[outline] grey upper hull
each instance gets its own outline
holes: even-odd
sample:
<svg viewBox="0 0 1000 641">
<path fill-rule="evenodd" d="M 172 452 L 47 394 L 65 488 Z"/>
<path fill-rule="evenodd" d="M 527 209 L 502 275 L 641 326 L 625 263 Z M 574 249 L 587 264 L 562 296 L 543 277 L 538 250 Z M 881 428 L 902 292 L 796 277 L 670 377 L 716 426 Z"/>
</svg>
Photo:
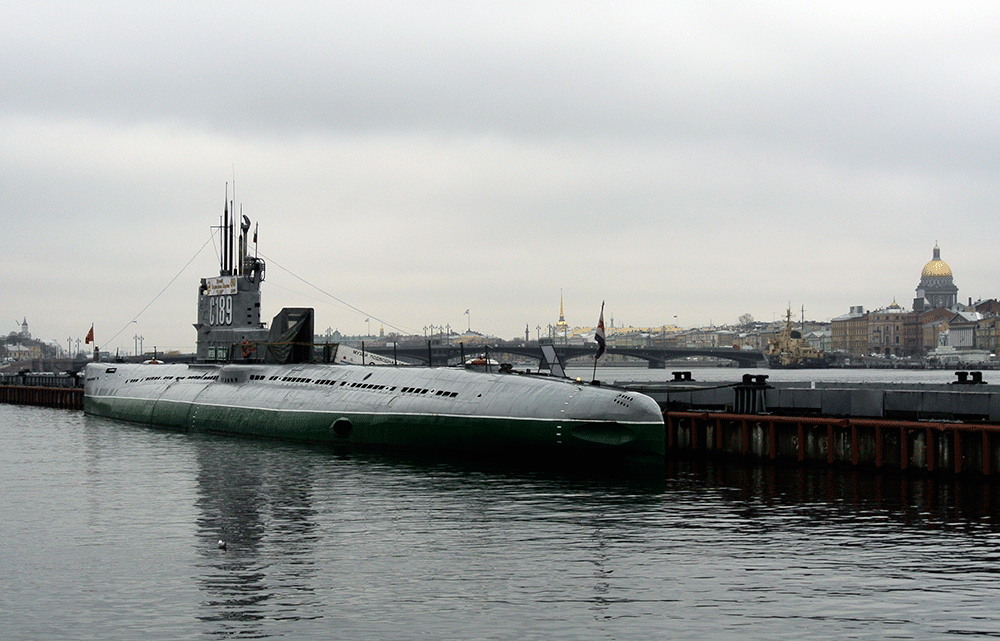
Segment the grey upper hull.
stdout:
<svg viewBox="0 0 1000 641">
<path fill-rule="evenodd" d="M 657 403 L 643 394 L 539 376 L 482 373 L 450 368 L 429 369 L 315 364 L 275 365 L 126 364 L 92 363 L 86 368 L 85 412 L 145 424 L 187 430 L 208 430 L 306 441 L 433 448 L 618 451 L 623 453 L 662 454 L 664 450 L 664 422 Z"/>
</svg>

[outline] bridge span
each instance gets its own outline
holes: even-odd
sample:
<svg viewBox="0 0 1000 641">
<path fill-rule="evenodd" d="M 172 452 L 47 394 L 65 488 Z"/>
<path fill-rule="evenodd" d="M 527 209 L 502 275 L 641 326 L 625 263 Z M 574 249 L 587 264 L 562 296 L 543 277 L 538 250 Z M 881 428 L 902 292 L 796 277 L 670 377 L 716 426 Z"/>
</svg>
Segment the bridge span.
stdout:
<svg viewBox="0 0 1000 641">
<path fill-rule="evenodd" d="M 366 346 L 365 351 L 399 360 L 406 363 L 439 366 L 459 363 L 463 357 L 468 358 L 486 353 L 497 360 L 502 360 L 493 355 L 513 355 L 539 361 L 541 367 L 546 368 L 548 364 L 544 363 L 540 348 L 537 344 L 522 345 L 498 343 L 486 346 L 467 346 L 456 344 L 430 344 L 423 346 Z M 730 348 L 671 348 L 649 347 L 609 347 L 605 354 L 626 356 L 646 361 L 650 369 L 665 369 L 668 362 L 694 357 L 707 357 L 735 361 L 740 367 L 751 368 L 759 366 L 763 358 L 760 352 Z M 564 365 L 581 365 L 570 361 L 585 359 L 592 361 L 596 353 L 596 345 L 553 345 L 556 353 Z"/>
<path fill-rule="evenodd" d="M 393 346 L 364 346 L 366 352 L 397 359 L 401 364 L 440 366 L 459 364 L 462 360 L 487 353 L 491 359 L 502 362 L 511 356 L 538 361 L 541 369 L 549 369 L 537 343 L 521 344 L 496 343 L 487 346 L 479 345 L 444 344 L 436 343 L 421 345 L 410 343 Z M 753 368 L 760 366 L 763 358 L 759 352 L 729 348 L 669 348 L 647 347 L 609 347 L 605 354 L 626 356 L 645 361 L 650 369 L 665 369 L 670 362 L 682 360 L 689 357 L 707 357 L 735 361 L 740 367 Z M 36 359 L 13 363 L 3 371 L 14 373 L 21 370 L 62 373 L 68 371 L 80 371 L 86 363 L 87 359 Z M 562 364 L 576 367 L 592 364 L 596 349 L 596 344 L 584 345 L 552 345 Z M 194 353 L 171 357 L 157 356 L 163 362 L 194 362 Z M 683 363 L 676 363 L 677 367 L 683 367 Z"/>
</svg>

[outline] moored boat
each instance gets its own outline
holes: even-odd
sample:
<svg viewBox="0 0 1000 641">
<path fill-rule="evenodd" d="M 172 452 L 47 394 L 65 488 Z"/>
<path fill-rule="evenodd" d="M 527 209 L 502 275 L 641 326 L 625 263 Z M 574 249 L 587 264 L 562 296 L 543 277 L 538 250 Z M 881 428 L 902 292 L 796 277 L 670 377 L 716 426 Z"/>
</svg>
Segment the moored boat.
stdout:
<svg viewBox="0 0 1000 641">
<path fill-rule="evenodd" d="M 664 421 L 657 403 L 644 394 L 561 378 L 497 370 L 479 372 L 458 368 L 396 367 L 389 360 L 339 345 L 313 345 L 313 309 L 288 307 L 275 316 L 270 327 L 260 322 L 260 298 L 265 261 L 249 255 L 247 238 L 250 222 L 244 215 L 238 238 L 227 205 L 223 218 L 219 276 L 202 279 L 198 294 L 197 363 L 184 364 L 88 363 L 83 407 L 88 414 L 179 430 L 199 430 L 323 443 L 440 449 L 509 450 L 526 453 L 553 451 L 662 455 L 664 451 Z"/>
<path fill-rule="evenodd" d="M 801 331 L 795 330 L 791 321 L 791 309 L 786 311 L 786 322 L 784 328 L 771 338 L 763 354 L 770 368 L 777 369 L 804 369 L 829 368 L 833 361 L 833 357 L 817 349 L 802 337 Z"/>
</svg>

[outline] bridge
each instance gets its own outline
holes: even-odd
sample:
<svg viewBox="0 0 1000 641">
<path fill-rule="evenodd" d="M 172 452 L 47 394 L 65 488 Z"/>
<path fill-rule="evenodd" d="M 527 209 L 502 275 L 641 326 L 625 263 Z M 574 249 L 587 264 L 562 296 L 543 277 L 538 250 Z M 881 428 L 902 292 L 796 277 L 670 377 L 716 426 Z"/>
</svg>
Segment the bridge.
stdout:
<svg viewBox="0 0 1000 641">
<path fill-rule="evenodd" d="M 429 343 L 423 346 L 408 344 L 404 346 L 365 346 L 365 351 L 408 363 L 441 366 L 460 363 L 463 357 L 468 358 L 486 353 L 498 360 L 494 355 L 514 355 L 539 361 L 540 367 L 546 368 L 539 345 L 503 344 L 468 346 L 457 344 Z M 668 362 L 693 357 L 707 357 L 735 361 L 740 367 L 751 368 L 759 366 L 764 357 L 758 351 L 729 348 L 629 347 L 609 347 L 605 354 L 625 356 L 645 361 L 650 369 L 664 369 Z M 596 344 L 582 345 L 553 345 L 557 355 L 564 365 L 572 366 L 571 361 L 585 358 L 592 362 L 596 353 Z"/>
<path fill-rule="evenodd" d="M 423 345 L 411 343 L 393 346 L 364 346 L 366 352 L 395 359 L 404 364 L 439 366 L 459 364 L 465 358 L 487 354 L 494 360 L 503 361 L 499 356 L 516 356 L 537 361 L 541 369 L 548 369 L 549 365 L 545 362 L 538 344 L 514 344 L 498 343 L 486 346 L 480 345 L 470 346 L 434 342 Z M 743 368 L 757 368 L 763 359 L 758 351 L 729 348 L 707 348 L 615 347 L 609 346 L 605 354 L 625 356 L 645 361 L 650 369 L 665 369 L 668 362 L 682 360 L 689 357 L 707 357 L 733 361 Z M 87 360 L 53 359 L 36 359 L 8 364 L 8 368 L 0 368 L 0 372 L 15 373 L 23 369 L 34 372 L 52 372 L 81 371 Z M 582 366 L 592 364 L 596 351 L 596 344 L 580 345 L 552 345 L 564 366 Z M 163 362 L 195 362 L 193 353 L 171 357 L 157 356 Z"/>
</svg>

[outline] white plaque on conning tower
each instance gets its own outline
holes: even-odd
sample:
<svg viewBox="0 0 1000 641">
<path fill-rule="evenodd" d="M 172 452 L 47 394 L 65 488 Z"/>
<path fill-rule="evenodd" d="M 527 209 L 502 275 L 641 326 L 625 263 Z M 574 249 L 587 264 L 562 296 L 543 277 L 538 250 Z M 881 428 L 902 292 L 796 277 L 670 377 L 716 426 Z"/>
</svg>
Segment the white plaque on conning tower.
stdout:
<svg viewBox="0 0 1000 641">
<path fill-rule="evenodd" d="M 233 295 L 237 294 L 237 276 L 220 276 L 218 277 L 211 277 L 205 279 L 207 287 L 205 293 L 207 296 Z"/>
</svg>

